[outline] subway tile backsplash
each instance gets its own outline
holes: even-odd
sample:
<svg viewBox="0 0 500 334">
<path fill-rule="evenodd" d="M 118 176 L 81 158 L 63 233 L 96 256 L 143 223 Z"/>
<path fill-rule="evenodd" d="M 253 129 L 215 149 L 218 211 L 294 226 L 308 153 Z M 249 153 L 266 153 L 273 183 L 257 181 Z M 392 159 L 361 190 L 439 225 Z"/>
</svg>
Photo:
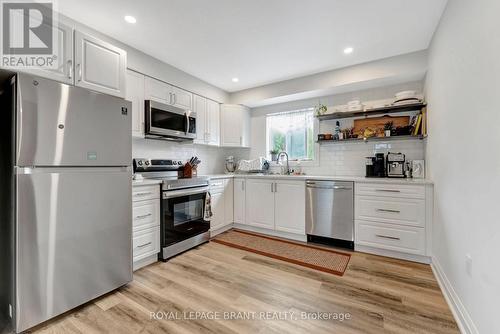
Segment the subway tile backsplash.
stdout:
<svg viewBox="0 0 500 334">
<path fill-rule="evenodd" d="M 198 168 L 198 174 L 200 175 L 224 173 L 224 168 L 225 158 L 231 155 L 235 156 L 236 160 L 245 158 L 247 160 L 248 149 L 237 149 L 214 147 L 202 145 L 196 145 L 192 143 L 176 142 L 137 138 L 133 138 L 133 150 L 132 154 L 134 158 L 172 159 L 178 159 L 185 162 L 193 156 L 197 156 L 202 161 Z"/>
<path fill-rule="evenodd" d="M 369 156 L 373 156 L 377 153 L 400 152 L 406 155 L 406 160 L 424 159 L 424 146 L 425 144 L 423 140 L 402 140 L 400 141 L 356 143 L 325 143 L 320 146 L 319 157 L 319 166 L 309 167 L 303 167 L 302 169 L 306 174 L 313 175 L 350 176 L 365 176 L 365 158 Z"/>
</svg>

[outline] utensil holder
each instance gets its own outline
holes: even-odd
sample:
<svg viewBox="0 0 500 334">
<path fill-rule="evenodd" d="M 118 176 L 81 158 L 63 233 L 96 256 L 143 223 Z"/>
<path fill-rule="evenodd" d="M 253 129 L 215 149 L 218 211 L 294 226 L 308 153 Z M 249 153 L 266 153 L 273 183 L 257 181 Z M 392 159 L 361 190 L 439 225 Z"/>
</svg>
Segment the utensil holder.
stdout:
<svg viewBox="0 0 500 334">
<path fill-rule="evenodd" d="M 196 166 L 192 166 L 190 163 L 186 163 L 182 171 L 182 177 L 185 178 L 189 178 L 196 177 L 197 175 L 197 168 Z"/>
</svg>

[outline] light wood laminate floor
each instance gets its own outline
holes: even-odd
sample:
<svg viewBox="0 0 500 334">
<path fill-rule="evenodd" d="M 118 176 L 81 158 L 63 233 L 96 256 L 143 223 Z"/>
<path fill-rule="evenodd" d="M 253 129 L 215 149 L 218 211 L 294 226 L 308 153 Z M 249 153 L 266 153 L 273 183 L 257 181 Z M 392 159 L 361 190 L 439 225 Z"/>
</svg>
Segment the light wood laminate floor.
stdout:
<svg viewBox="0 0 500 334">
<path fill-rule="evenodd" d="M 120 289 L 59 317 L 35 329 L 35 333 L 310 333 L 460 333 L 429 266 L 360 253 L 353 253 L 347 270 L 343 278 L 211 242 L 178 256 L 166 263 L 159 262 L 135 272 L 133 282 Z M 303 312 L 312 317 L 319 312 L 331 318 L 322 320 L 301 320 Z M 224 312 L 250 312 L 246 313 L 232 313 L 233 320 L 215 319 L 200 319 L 200 317 L 224 317 L 232 314 Z M 155 314 L 156 318 L 162 317 L 179 318 L 159 320 L 151 318 L 151 312 L 164 312 Z M 348 313 L 351 317 L 342 321 L 334 318 Z M 246 320 L 237 318 L 251 315 L 254 319 Z M 285 321 L 272 317 L 294 317 Z M 198 319 L 187 319 L 183 316 L 197 318 L 196 312 L 208 312 L 198 314 Z"/>
</svg>

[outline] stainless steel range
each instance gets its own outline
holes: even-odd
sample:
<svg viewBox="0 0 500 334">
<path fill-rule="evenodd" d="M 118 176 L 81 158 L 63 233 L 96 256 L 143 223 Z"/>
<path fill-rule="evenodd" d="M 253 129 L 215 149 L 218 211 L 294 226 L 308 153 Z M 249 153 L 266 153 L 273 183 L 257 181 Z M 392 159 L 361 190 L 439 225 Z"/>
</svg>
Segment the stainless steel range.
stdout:
<svg viewBox="0 0 500 334">
<path fill-rule="evenodd" d="M 204 219 L 205 207 L 205 203 L 209 185 L 208 178 L 204 177 L 186 178 L 179 178 L 179 173 L 183 165 L 181 161 L 168 159 L 141 159 L 133 159 L 134 173 L 140 173 L 144 178 L 161 180 L 162 199 L 161 204 L 161 232 L 160 237 L 161 246 L 160 259 L 165 261 L 169 258 L 196 246 L 209 240 L 209 235 L 210 223 Z"/>
</svg>

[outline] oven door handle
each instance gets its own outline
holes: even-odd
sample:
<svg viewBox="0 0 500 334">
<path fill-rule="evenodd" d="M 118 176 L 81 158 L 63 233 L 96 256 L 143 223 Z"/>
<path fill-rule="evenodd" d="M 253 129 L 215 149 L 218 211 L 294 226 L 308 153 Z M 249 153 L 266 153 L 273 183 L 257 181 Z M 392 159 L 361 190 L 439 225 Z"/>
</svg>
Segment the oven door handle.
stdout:
<svg viewBox="0 0 500 334">
<path fill-rule="evenodd" d="M 206 187 L 189 189 L 185 189 L 168 191 L 164 191 L 162 195 L 163 200 L 164 199 L 168 199 L 172 198 L 185 196 L 197 194 L 200 194 L 208 192 L 209 188 L 207 185 Z"/>
</svg>

